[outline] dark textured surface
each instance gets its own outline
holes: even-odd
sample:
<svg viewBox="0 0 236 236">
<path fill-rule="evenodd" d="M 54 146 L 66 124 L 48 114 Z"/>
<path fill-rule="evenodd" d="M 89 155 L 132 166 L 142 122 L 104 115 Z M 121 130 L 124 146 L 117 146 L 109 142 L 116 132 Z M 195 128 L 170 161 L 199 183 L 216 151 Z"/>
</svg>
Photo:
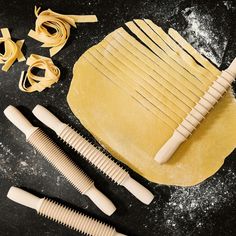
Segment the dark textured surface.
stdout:
<svg viewBox="0 0 236 236">
<path fill-rule="evenodd" d="M 225 68 L 235 56 L 235 1 L 169 1 L 131 1 L 38 1 L 24 0 L 20 1 L 0 0 L 0 28 L 5 27 L 9 28 L 14 39 L 25 39 L 24 53 L 28 56 L 32 53 L 48 56 L 48 49 L 40 48 L 40 43 L 26 36 L 29 30 L 34 27 L 35 17 L 33 11 L 34 5 L 40 6 L 44 9 L 50 8 L 57 12 L 68 14 L 96 14 L 100 23 L 79 25 L 77 29 L 72 29 L 71 37 L 65 47 L 54 58 L 55 64 L 59 66 L 62 72 L 61 80 L 52 88 L 39 93 L 26 94 L 19 91 L 18 86 L 18 81 L 22 70 L 27 68 L 24 63 L 15 63 L 8 73 L 0 72 L 0 207 L 0 235 L 79 235 L 79 234 L 36 215 L 34 211 L 14 203 L 6 198 L 9 187 L 13 185 L 22 187 L 38 195 L 46 195 L 76 209 L 80 209 L 84 212 L 103 220 L 115 226 L 118 231 L 134 236 L 155 235 L 236 235 L 236 229 L 234 225 L 236 220 L 236 152 L 232 153 L 218 173 L 197 186 L 187 188 L 163 186 L 148 182 L 130 170 L 132 176 L 149 188 L 155 195 L 154 201 L 148 206 L 141 204 L 125 190 L 113 184 L 92 168 L 66 147 L 65 151 L 95 179 L 98 187 L 116 204 L 118 210 L 112 217 L 108 217 L 101 213 L 87 198 L 82 196 L 39 155 L 25 141 L 24 135 L 13 126 L 3 115 L 2 111 L 10 104 L 17 106 L 34 124 L 42 126 L 33 116 L 30 111 L 39 103 L 49 108 L 64 121 L 66 121 L 79 130 L 90 139 L 94 141 L 90 135 L 82 128 L 78 120 L 73 116 L 66 102 L 66 96 L 72 76 L 72 68 L 75 62 L 84 51 L 94 44 L 98 43 L 103 37 L 127 21 L 136 18 L 149 18 L 164 28 L 174 27 L 201 52 L 221 68 Z M 57 142 L 56 135 L 43 126 L 43 128 Z M 65 146 L 59 142 L 60 146 Z"/>
</svg>

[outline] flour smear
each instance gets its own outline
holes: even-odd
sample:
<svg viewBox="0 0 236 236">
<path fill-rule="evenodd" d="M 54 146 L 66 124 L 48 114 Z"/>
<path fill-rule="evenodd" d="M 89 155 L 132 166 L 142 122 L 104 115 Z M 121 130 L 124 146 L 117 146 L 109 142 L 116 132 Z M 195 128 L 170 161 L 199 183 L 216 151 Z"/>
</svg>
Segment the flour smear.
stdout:
<svg viewBox="0 0 236 236">
<path fill-rule="evenodd" d="M 9 180 L 17 183 L 21 175 L 36 176 L 46 177 L 48 175 L 47 171 L 43 170 L 43 168 L 41 165 L 40 161 L 37 161 L 36 156 L 37 153 L 33 150 L 30 151 L 32 152 L 28 155 L 22 152 L 18 153 L 17 154 L 12 151 L 10 147 L 2 142 L 0 142 L 0 178 Z"/>
<path fill-rule="evenodd" d="M 226 171 L 226 175 L 221 177 L 219 176 L 214 176 L 209 182 L 211 183 L 205 183 L 194 186 L 190 188 L 175 188 L 169 200 L 164 209 L 164 217 L 166 220 L 166 225 L 174 230 L 178 230 L 181 231 L 183 221 L 192 221 L 194 226 L 193 230 L 197 230 L 203 226 L 208 219 L 208 216 L 215 213 L 226 206 L 230 206 L 234 199 L 233 189 L 235 188 L 236 174 L 230 169 Z"/>
<path fill-rule="evenodd" d="M 204 230 L 210 227 L 214 227 L 214 223 L 211 219 L 215 214 L 217 215 L 221 210 L 229 208 L 234 205 L 235 197 L 235 187 L 236 175 L 234 169 L 226 168 L 223 167 L 220 174 L 216 174 L 209 179 L 195 186 L 189 187 L 183 187 L 171 186 L 163 192 L 165 196 L 163 200 L 159 199 L 154 200 L 155 208 L 152 204 L 147 207 L 149 214 L 146 221 L 141 225 L 145 228 L 153 227 L 153 222 L 156 223 L 153 232 L 158 232 L 161 225 L 164 235 L 172 235 L 176 236 L 191 235 L 203 235 Z M 157 185 L 155 188 L 158 196 L 161 192 L 162 187 Z"/>
<path fill-rule="evenodd" d="M 187 23 L 187 27 L 184 32 L 186 40 L 196 49 L 202 54 L 212 61 L 215 64 L 219 67 L 221 65 L 224 53 L 227 43 L 227 36 L 220 33 L 218 29 L 216 31 L 212 16 L 208 13 L 202 14 L 197 7 L 191 7 L 183 10 L 181 12 L 185 19 Z"/>
</svg>

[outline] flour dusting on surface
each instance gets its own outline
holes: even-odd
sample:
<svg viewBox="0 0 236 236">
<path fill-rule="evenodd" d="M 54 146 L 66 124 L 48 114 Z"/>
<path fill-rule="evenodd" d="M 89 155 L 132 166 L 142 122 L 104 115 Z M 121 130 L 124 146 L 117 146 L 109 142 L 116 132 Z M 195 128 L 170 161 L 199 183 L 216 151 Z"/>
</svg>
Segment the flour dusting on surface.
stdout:
<svg viewBox="0 0 236 236">
<path fill-rule="evenodd" d="M 22 175 L 27 175 L 31 176 L 32 175 L 36 176 L 38 175 L 43 177 L 47 176 L 47 173 L 45 172 L 40 164 L 40 161 L 35 160 L 37 154 L 35 150 L 32 150 L 32 155 L 27 154 L 27 156 L 24 152 L 20 152 L 16 154 L 6 145 L 1 142 L 0 143 L 0 177 L 13 181 L 17 181 L 18 177 Z"/>
<path fill-rule="evenodd" d="M 64 183 L 64 177 L 62 175 L 58 175 L 56 179 L 56 185 L 59 186 L 62 184 L 60 183 Z"/>
<path fill-rule="evenodd" d="M 11 152 L 10 147 L 9 149 L 6 145 L 5 147 L 4 145 L 1 141 L 0 144 L 0 148 L 4 151 L 6 155 L 14 156 L 15 155 Z"/>
<path fill-rule="evenodd" d="M 236 7 L 233 7 L 233 1 L 223 1 L 223 3 L 225 6 L 227 10 L 233 9 Z"/>
<path fill-rule="evenodd" d="M 203 14 L 195 7 L 191 7 L 183 10 L 181 12 L 185 19 L 188 25 L 185 31 L 186 36 L 185 37 L 188 42 L 202 54 L 212 61 L 212 62 L 218 66 L 221 65 L 224 53 L 227 43 L 227 35 L 222 35 L 220 31 L 215 29 L 215 27 L 213 23 L 213 19 L 211 15 L 207 13 Z"/>
<path fill-rule="evenodd" d="M 214 213 L 225 206 L 230 206 L 231 202 L 234 200 L 234 196 L 232 192 L 235 186 L 236 174 L 229 169 L 225 177 L 226 178 L 213 177 L 211 180 L 211 184 L 202 184 L 188 188 L 176 188 L 172 194 L 169 200 L 164 209 L 164 216 L 166 220 L 168 227 L 172 227 L 176 228 L 181 227 L 181 218 L 187 220 L 193 221 L 196 227 L 199 227 L 203 225 L 206 216 Z"/>
<path fill-rule="evenodd" d="M 26 166 L 28 166 L 27 162 L 23 161 L 21 161 L 20 164 L 25 167 Z"/>
<path fill-rule="evenodd" d="M 201 232 L 201 228 L 206 228 L 208 224 L 212 222 L 208 219 L 222 209 L 229 207 L 234 203 L 235 191 L 236 175 L 234 170 L 222 168 L 223 174 L 217 174 L 204 182 L 192 187 L 178 187 L 172 186 L 170 189 L 168 200 L 164 202 L 164 205 L 159 207 L 160 203 L 157 203 L 155 208 L 150 207 L 151 219 L 157 223 L 163 224 L 168 235 L 182 236 L 185 232 L 188 235 L 195 235 L 199 232 Z M 189 224 L 192 224 L 192 232 L 189 231 Z M 143 227 L 149 227 L 147 223 Z M 188 222 L 188 227 L 186 226 L 186 222 Z M 163 216 L 159 213 L 163 213 Z"/>
<path fill-rule="evenodd" d="M 11 174 L 10 174 L 12 170 L 10 163 L 11 163 L 10 160 L 11 157 L 14 157 L 14 155 L 11 150 L 7 147 L 1 142 L 0 143 L 0 150 L 3 151 L 4 154 L 0 153 L 0 173 L 3 177 L 7 178 L 11 178 Z"/>
</svg>

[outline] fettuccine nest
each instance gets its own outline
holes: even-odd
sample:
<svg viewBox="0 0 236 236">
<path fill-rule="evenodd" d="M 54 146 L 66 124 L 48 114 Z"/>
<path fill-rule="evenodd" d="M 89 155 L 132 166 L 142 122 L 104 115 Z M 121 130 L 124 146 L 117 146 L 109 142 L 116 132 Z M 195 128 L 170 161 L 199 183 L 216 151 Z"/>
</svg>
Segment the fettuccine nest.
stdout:
<svg viewBox="0 0 236 236">
<path fill-rule="evenodd" d="M 35 30 L 30 30 L 28 35 L 38 41 L 43 42 L 42 47 L 51 47 L 50 52 L 50 56 L 52 57 L 62 49 L 66 43 L 70 35 L 70 27 L 72 26 L 76 28 L 76 23 L 97 22 L 97 17 L 94 15 L 65 15 L 56 13 L 49 9 L 39 13 L 40 8 L 35 7 L 35 14 L 37 18 L 35 24 Z"/>
<path fill-rule="evenodd" d="M 24 40 L 19 40 L 16 42 L 14 42 L 11 38 L 10 32 L 9 32 L 8 28 L 3 28 L 1 29 L 2 37 L 0 37 L 0 44 L 3 43 L 4 43 L 4 47 L 5 51 L 2 55 L 2 53 L 0 53 L 0 64 L 4 64 L 2 68 L 3 71 L 7 72 L 16 59 L 20 62 L 25 60 L 25 58 L 22 52 L 21 51 L 22 45 L 23 47 Z"/>
</svg>

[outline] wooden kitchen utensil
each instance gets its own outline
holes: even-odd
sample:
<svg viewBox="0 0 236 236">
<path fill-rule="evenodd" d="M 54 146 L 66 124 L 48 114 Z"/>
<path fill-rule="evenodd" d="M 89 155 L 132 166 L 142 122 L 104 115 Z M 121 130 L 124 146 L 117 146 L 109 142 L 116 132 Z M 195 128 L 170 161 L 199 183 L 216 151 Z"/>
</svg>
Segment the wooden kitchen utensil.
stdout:
<svg viewBox="0 0 236 236">
<path fill-rule="evenodd" d="M 25 206 L 36 210 L 38 214 L 56 222 L 68 227 L 85 235 L 94 236 L 124 236 L 126 235 L 116 232 L 115 228 L 93 218 L 76 211 L 56 202 L 46 198 L 40 198 L 28 192 L 16 187 L 12 186 L 8 192 L 7 197 L 13 201 Z"/>
<path fill-rule="evenodd" d="M 102 193 L 94 186 L 94 182 L 79 168 L 75 165 L 63 151 L 38 127 L 34 127 L 23 115 L 22 113 L 13 106 L 9 105 L 4 111 L 4 113 L 9 120 L 19 129 L 26 135 L 26 141 L 28 142 L 46 158 L 48 162 L 54 166 L 80 193 L 87 196 L 94 202 L 96 206 L 106 214 L 109 215 L 113 214 L 116 209 L 112 202 Z"/>
<path fill-rule="evenodd" d="M 112 160 L 106 155 L 99 150 L 83 137 L 73 129 L 66 124 L 62 122 L 54 115 L 49 111 L 41 105 L 37 105 L 32 111 L 35 116 L 42 122 L 56 132 L 59 137 L 76 151 L 79 153 L 94 166 L 102 172 L 117 184 L 123 186 L 142 202 L 148 204 L 152 201 L 154 197 L 152 193 L 132 178 L 129 173 Z"/>
</svg>

